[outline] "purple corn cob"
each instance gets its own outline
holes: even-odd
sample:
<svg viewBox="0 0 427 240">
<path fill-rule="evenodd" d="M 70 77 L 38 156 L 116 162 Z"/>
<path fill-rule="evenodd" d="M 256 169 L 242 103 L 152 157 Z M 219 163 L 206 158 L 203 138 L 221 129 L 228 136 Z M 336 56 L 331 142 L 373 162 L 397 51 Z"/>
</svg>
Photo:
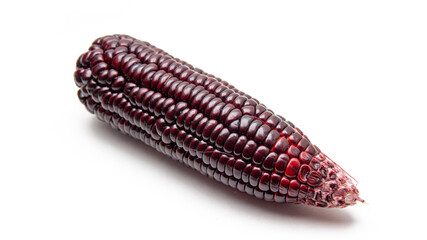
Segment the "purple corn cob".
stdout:
<svg viewBox="0 0 427 240">
<path fill-rule="evenodd" d="M 321 207 L 345 207 L 362 201 L 350 176 L 312 144 L 302 131 L 284 118 L 275 114 L 258 101 L 224 81 L 166 53 L 150 44 L 125 35 L 115 35 L 98 38 L 87 51 L 79 57 L 75 74 L 75 83 L 79 88 L 78 97 L 88 110 L 110 126 L 134 137 L 207 176 L 255 197 L 269 201 L 306 204 Z"/>
</svg>

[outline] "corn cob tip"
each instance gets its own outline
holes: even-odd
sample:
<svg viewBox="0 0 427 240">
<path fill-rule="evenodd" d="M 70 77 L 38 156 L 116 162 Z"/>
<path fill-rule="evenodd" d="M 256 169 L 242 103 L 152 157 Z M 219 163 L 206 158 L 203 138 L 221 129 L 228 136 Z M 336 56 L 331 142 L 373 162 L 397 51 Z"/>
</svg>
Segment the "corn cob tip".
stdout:
<svg viewBox="0 0 427 240">
<path fill-rule="evenodd" d="M 317 179 L 310 179 L 307 181 L 318 181 L 318 186 L 314 188 L 315 201 L 319 201 L 323 203 L 324 207 L 333 208 L 343 208 L 349 206 L 355 205 L 358 201 L 365 202 L 359 195 L 359 191 L 356 187 L 355 179 L 344 170 L 337 164 L 324 154 L 320 153 L 315 158 L 314 168 L 319 170 L 319 174 L 311 177 Z"/>
</svg>

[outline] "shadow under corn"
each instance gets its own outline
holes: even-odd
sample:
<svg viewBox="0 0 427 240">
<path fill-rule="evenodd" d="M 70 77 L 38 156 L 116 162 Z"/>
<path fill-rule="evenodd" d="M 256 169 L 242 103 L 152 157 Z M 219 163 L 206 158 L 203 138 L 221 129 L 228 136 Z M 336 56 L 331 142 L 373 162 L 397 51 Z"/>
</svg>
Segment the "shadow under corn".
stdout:
<svg viewBox="0 0 427 240">
<path fill-rule="evenodd" d="M 202 191 L 214 195 L 215 199 L 219 199 L 218 204 L 230 203 L 234 206 L 238 206 L 236 211 L 244 211 L 246 215 L 260 216 L 278 221 L 282 220 L 287 221 L 291 220 L 293 221 L 298 220 L 304 222 L 308 222 L 325 225 L 350 226 L 354 221 L 353 217 L 344 209 L 326 209 L 294 204 L 282 204 L 263 201 L 234 189 L 203 175 L 163 154 L 148 146 L 143 143 L 112 128 L 107 124 L 98 120 L 94 117 L 89 123 L 88 130 L 92 132 L 99 141 L 104 141 L 113 148 L 116 148 L 133 156 L 140 161 L 147 161 L 145 163 L 166 172 L 171 173 L 178 179 L 182 180 L 183 184 L 191 184 L 194 191 Z M 126 161 L 126 157 L 120 160 Z"/>
</svg>

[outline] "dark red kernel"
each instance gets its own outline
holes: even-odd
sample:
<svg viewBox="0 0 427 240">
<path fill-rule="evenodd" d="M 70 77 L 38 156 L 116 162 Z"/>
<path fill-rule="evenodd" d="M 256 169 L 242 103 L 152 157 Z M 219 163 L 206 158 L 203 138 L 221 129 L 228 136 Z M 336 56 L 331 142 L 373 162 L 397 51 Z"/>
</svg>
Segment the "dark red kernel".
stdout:
<svg viewBox="0 0 427 240">
<path fill-rule="evenodd" d="M 233 133 L 231 134 L 230 134 L 224 143 L 224 150 L 226 153 L 230 153 L 234 150 L 235 144 L 237 142 L 239 135 L 237 133 Z"/>
<path fill-rule="evenodd" d="M 243 115 L 240 120 L 240 126 L 239 131 L 241 134 L 245 134 L 248 130 L 252 122 L 253 120 L 254 122 L 254 117 L 247 115 Z"/>
<path fill-rule="evenodd" d="M 233 157 L 230 157 L 227 162 L 226 164 L 225 173 L 228 176 L 232 176 L 233 174 L 233 168 L 235 164 L 236 161 L 235 160 Z"/>
<path fill-rule="evenodd" d="M 261 145 L 260 147 L 259 145 L 255 152 L 253 156 L 253 161 L 256 165 L 260 165 L 264 160 L 264 159 L 270 151 L 267 147 Z"/>
<path fill-rule="evenodd" d="M 233 177 L 237 179 L 241 179 L 243 170 L 245 168 L 246 164 L 243 160 L 239 159 L 238 158 L 235 162 L 233 170 Z"/>
<path fill-rule="evenodd" d="M 212 131 L 210 135 L 210 138 L 209 138 L 211 142 L 215 142 L 216 139 L 221 132 L 224 128 L 223 124 L 220 123 L 216 125 Z"/>
<path fill-rule="evenodd" d="M 229 114 L 233 109 L 235 109 L 234 105 L 227 103 L 229 104 L 227 104 L 222 108 L 220 116 L 220 121 L 224 121 Z"/>
<path fill-rule="evenodd" d="M 255 142 L 253 140 L 249 140 L 246 144 L 242 152 L 242 157 L 247 160 L 251 159 L 255 151 L 257 146 Z"/>
<path fill-rule="evenodd" d="M 211 133 L 213 130 L 218 124 L 219 123 L 215 120 L 213 119 L 209 119 L 211 120 L 208 120 L 206 124 L 204 130 L 203 128 L 202 136 L 204 140 L 206 140 L 210 138 Z"/>
<path fill-rule="evenodd" d="M 310 163 L 310 162 L 312 158 L 312 157 L 309 153 L 305 152 L 302 152 L 299 157 L 300 161 L 302 164 L 306 164 Z"/>
<path fill-rule="evenodd" d="M 286 168 L 285 172 L 285 176 L 289 177 L 287 178 L 292 178 L 296 177 L 297 174 L 300 166 L 300 163 L 298 159 L 296 158 L 291 158 Z"/>
<path fill-rule="evenodd" d="M 223 128 L 216 139 L 215 144 L 217 148 L 222 148 L 225 142 L 230 134 L 229 130 L 227 128 Z"/>
<path fill-rule="evenodd" d="M 239 130 L 239 128 L 240 120 L 236 120 L 234 121 L 229 124 L 229 128 L 231 132 L 238 132 Z"/>
<path fill-rule="evenodd" d="M 225 122 L 227 125 L 234 121 L 238 119 L 242 116 L 242 113 L 240 109 L 233 109 L 228 115 L 225 120 Z"/>
<path fill-rule="evenodd" d="M 194 118 L 193 120 L 188 123 L 189 125 L 190 131 L 194 133 L 199 125 L 199 121 L 200 123 L 203 119 L 206 123 L 207 120 L 202 113 L 198 113 Z M 185 128 L 187 123 L 187 121 L 184 125 Z M 198 137 L 200 137 L 200 134 L 198 134 Z"/>
<path fill-rule="evenodd" d="M 299 150 L 300 149 L 302 151 L 304 151 L 310 144 L 310 143 L 304 136 L 299 142 L 297 146 Z"/>
<path fill-rule="evenodd" d="M 298 199 L 302 199 L 306 197 L 308 188 L 308 186 L 304 184 L 301 184 L 298 194 Z"/>
<path fill-rule="evenodd" d="M 289 156 L 285 154 L 280 154 L 277 159 L 275 165 L 275 172 L 282 174 L 283 174 L 289 161 Z"/>
<path fill-rule="evenodd" d="M 287 194 L 289 185 L 290 182 L 288 178 L 284 177 L 282 177 L 282 178 L 279 185 L 279 192 L 282 194 Z"/>
<path fill-rule="evenodd" d="M 302 139 L 302 135 L 300 133 L 296 132 L 292 134 L 291 134 L 288 139 L 290 143 L 290 144 L 295 145 L 297 145 L 300 140 Z"/>
<path fill-rule="evenodd" d="M 225 104 L 226 103 L 220 103 L 216 105 L 215 105 L 211 111 L 210 111 L 209 115 L 211 118 L 218 119 L 220 116 L 220 114 Z"/>
<path fill-rule="evenodd" d="M 261 176 L 262 172 L 262 170 L 258 167 L 253 167 L 251 172 L 250 174 L 249 183 L 253 186 L 255 187 L 258 186 L 258 182 Z"/>
<path fill-rule="evenodd" d="M 256 105 L 256 110 L 255 115 L 259 115 L 258 116 L 267 110 L 267 108 L 262 104 L 258 104 L 260 105 Z"/>
<path fill-rule="evenodd" d="M 270 128 L 269 126 L 265 124 L 261 126 L 260 126 L 257 131 L 254 137 L 254 140 L 258 143 L 263 143 L 266 138 L 268 134 L 271 130 L 271 126 Z"/>
<path fill-rule="evenodd" d="M 267 119 L 273 115 L 273 112 L 266 110 L 268 111 L 264 111 L 261 115 L 260 113 L 259 118 L 260 119 L 263 121 L 267 121 Z"/>
<path fill-rule="evenodd" d="M 206 123 L 207 123 L 209 119 L 205 117 L 201 119 L 198 123 L 195 129 L 195 130 L 197 137 L 201 137 L 203 132 L 204 127 L 205 129 Z M 193 129 L 192 131 L 194 131 Z"/>
<path fill-rule="evenodd" d="M 315 156 L 318 152 L 311 143 L 305 150 L 305 152 L 306 152 L 312 155 L 313 156 Z"/>
<path fill-rule="evenodd" d="M 213 153 L 214 149 L 212 146 L 207 146 L 206 149 L 205 149 L 202 157 L 203 163 L 207 165 L 210 164 L 210 159 Z"/>
<path fill-rule="evenodd" d="M 293 158 L 291 157 L 297 158 L 299 157 L 300 151 L 298 148 L 292 145 L 288 148 L 287 153 L 289 156 L 289 157 Z"/>
<path fill-rule="evenodd" d="M 251 115 L 251 116 L 255 115 L 255 107 L 253 106 L 244 106 L 243 108 L 242 106 L 242 111 L 243 115 Z"/>
<path fill-rule="evenodd" d="M 264 144 L 269 148 L 273 148 L 277 142 L 280 137 L 280 133 L 276 130 L 271 130 L 273 131 L 270 131 L 264 141 Z"/>
<path fill-rule="evenodd" d="M 208 144 L 207 143 L 203 141 L 199 141 L 199 142 L 196 149 L 196 153 L 197 157 L 201 159 L 203 158 L 203 154 L 205 150 L 208 146 Z"/>
<path fill-rule="evenodd" d="M 260 128 L 263 124 L 263 122 L 259 120 L 256 120 L 252 121 L 247 131 L 246 135 L 250 138 L 254 137 L 258 130 L 258 128 Z"/>
<path fill-rule="evenodd" d="M 242 176 L 241 179 L 246 183 L 250 182 L 249 181 L 249 179 L 252 169 L 252 164 L 248 163 L 244 168 L 242 172 Z"/>
<path fill-rule="evenodd" d="M 270 188 L 272 192 L 278 192 L 279 190 L 279 185 L 281 181 L 281 179 L 280 175 L 276 174 L 277 173 L 272 173 L 270 179 Z"/>
<path fill-rule="evenodd" d="M 278 139 L 273 148 L 275 152 L 279 154 L 281 153 L 285 153 L 289 147 L 290 145 L 288 141 L 285 137 L 282 137 Z"/>
<path fill-rule="evenodd" d="M 217 163 L 217 170 L 221 172 L 224 172 L 225 170 L 226 163 L 228 162 L 229 158 L 228 156 L 222 155 L 219 159 Z"/>
<path fill-rule="evenodd" d="M 288 196 L 291 197 L 297 197 L 298 195 L 299 190 L 300 186 L 300 184 L 296 179 L 292 179 L 289 184 L 288 192 Z"/>
<path fill-rule="evenodd" d="M 234 105 L 239 108 L 243 106 L 244 104 L 248 99 L 247 97 L 243 96 L 238 96 L 234 101 L 233 105 L 234 103 Z"/>
<path fill-rule="evenodd" d="M 281 135 L 286 137 L 286 138 L 290 136 L 291 134 L 295 132 L 294 128 L 290 126 L 286 127 L 286 128 L 282 130 Z"/>
<path fill-rule="evenodd" d="M 212 153 L 209 161 L 210 166 L 214 168 L 217 168 L 217 163 L 219 159 L 222 155 L 223 154 L 219 151 L 215 149 Z"/>
<path fill-rule="evenodd" d="M 268 191 L 270 187 L 269 185 L 270 181 L 270 176 L 267 172 L 263 172 L 261 176 L 259 182 L 259 186 L 258 186 L 260 190 L 264 191 Z"/>
<path fill-rule="evenodd" d="M 275 115 L 270 116 L 268 119 L 267 119 L 265 123 L 269 125 L 272 128 L 276 128 L 276 127 L 280 121 L 281 121 L 279 117 Z"/>
<path fill-rule="evenodd" d="M 243 135 L 239 137 L 236 142 L 234 148 L 233 152 L 235 155 L 239 155 L 242 154 L 244 148 L 248 140 L 247 140 L 246 136 L 243 136 Z"/>
<path fill-rule="evenodd" d="M 278 157 L 277 153 L 271 152 L 264 158 L 264 160 L 262 164 L 263 169 L 268 171 L 272 171 L 274 169 L 275 163 Z"/>
</svg>

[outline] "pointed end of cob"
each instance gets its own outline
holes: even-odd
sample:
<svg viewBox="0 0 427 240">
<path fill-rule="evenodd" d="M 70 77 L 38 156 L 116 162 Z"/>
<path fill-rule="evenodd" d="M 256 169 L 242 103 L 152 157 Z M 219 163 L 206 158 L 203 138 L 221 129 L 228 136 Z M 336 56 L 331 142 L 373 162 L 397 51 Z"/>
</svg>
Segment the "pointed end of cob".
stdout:
<svg viewBox="0 0 427 240">
<path fill-rule="evenodd" d="M 317 163 L 317 167 L 321 175 L 321 180 L 318 185 L 319 186 L 314 187 L 314 202 L 320 202 L 319 206 L 330 208 L 342 208 L 354 205 L 358 202 L 366 202 L 359 196 L 359 192 L 357 188 L 357 181 L 337 164 L 324 154 L 320 152 L 315 158 Z"/>
<path fill-rule="evenodd" d="M 349 206 L 355 205 L 358 201 L 363 202 L 365 201 L 359 196 L 359 192 L 355 184 L 352 179 L 345 175 L 340 172 L 337 173 L 337 178 L 338 179 L 334 180 L 338 186 L 337 190 L 332 191 L 331 195 L 332 197 L 329 203 L 329 207 L 334 208 L 343 208 Z"/>
</svg>

